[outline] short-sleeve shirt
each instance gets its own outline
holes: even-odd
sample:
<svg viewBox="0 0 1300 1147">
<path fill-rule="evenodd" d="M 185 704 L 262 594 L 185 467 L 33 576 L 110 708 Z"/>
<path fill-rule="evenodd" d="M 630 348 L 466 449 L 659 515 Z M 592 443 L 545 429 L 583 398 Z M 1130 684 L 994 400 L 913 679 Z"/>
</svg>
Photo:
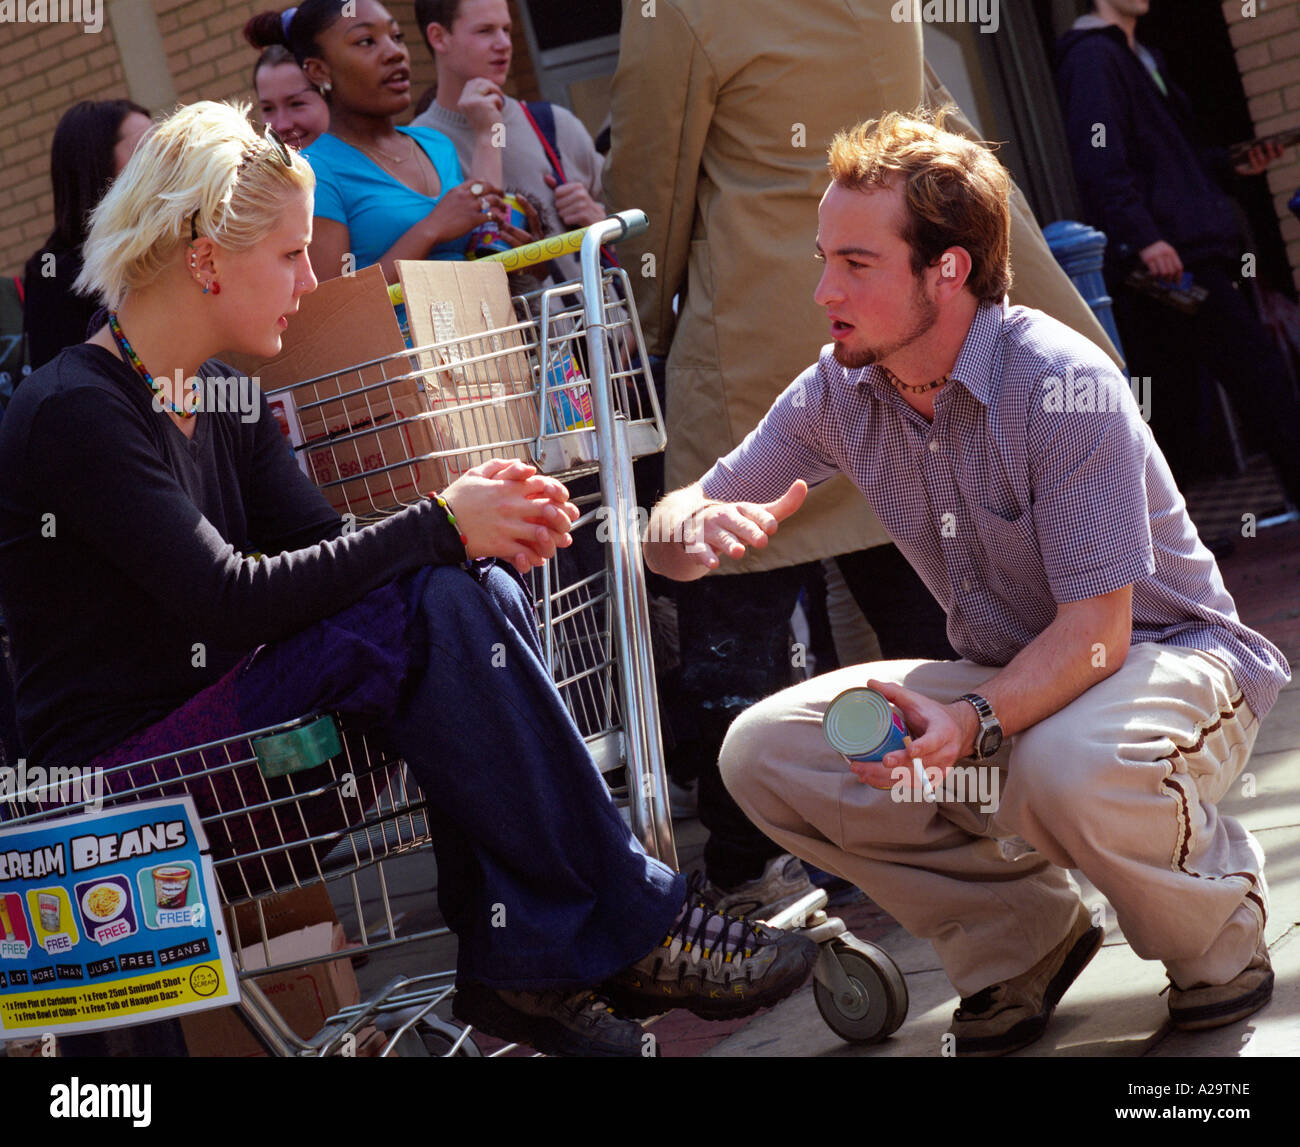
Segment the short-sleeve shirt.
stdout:
<svg viewBox="0 0 1300 1147">
<path fill-rule="evenodd" d="M 1285 658 L 1272 643 L 1240 622 L 1213 557 L 1202 543 L 1127 381 L 1093 343 L 1043 313 L 1005 303 L 980 305 L 930 422 L 906 403 L 878 365 L 850 370 L 837 362 L 830 348 L 783 392 L 756 429 L 702 478 L 703 492 L 712 499 L 770 502 L 800 478 L 813 485 L 843 471 L 856 483 L 898 547 L 947 613 L 949 641 L 963 657 L 983 665 L 1004 666 L 1054 620 L 1058 606 L 1133 586 L 1132 643 L 1159 642 L 1211 652 L 1230 664 L 1252 710 L 1262 718 L 1291 674 Z"/>
<path fill-rule="evenodd" d="M 395 180 L 364 153 L 329 133 L 323 134 L 303 152 L 316 174 L 315 215 L 345 224 L 349 231 L 350 249 L 359 268 L 377 263 L 402 235 L 427 215 L 446 193 L 464 180 L 453 142 L 441 133 L 426 128 L 400 127 L 395 130 L 414 139 L 434 165 L 441 185 L 436 197 L 422 194 Z M 469 242 L 468 234 L 434 247 L 429 254 L 430 259 L 463 259 Z"/>
</svg>

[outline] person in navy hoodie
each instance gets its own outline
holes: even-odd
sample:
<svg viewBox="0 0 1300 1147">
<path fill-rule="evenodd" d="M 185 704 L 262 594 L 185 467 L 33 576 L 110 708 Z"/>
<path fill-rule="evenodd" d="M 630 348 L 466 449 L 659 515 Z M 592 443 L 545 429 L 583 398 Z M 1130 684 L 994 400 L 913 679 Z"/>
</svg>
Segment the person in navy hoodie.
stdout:
<svg viewBox="0 0 1300 1147">
<path fill-rule="evenodd" d="M 1236 176 L 1256 176 L 1282 153 L 1275 144 L 1254 147 L 1247 161 L 1233 166 L 1226 150 L 1198 147 L 1190 101 L 1170 80 L 1160 55 L 1135 38 L 1137 19 L 1149 11 L 1151 0 L 1093 0 L 1092 13 L 1079 18 L 1057 45 L 1057 80 L 1074 168 L 1087 222 L 1107 233 L 1106 274 L 1131 375 L 1151 377 L 1152 426 L 1181 482 L 1194 478 L 1205 447 L 1196 416 L 1201 364 L 1224 386 L 1250 436 L 1269 453 L 1291 502 L 1300 504 L 1300 410 L 1283 361 L 1238 285 L 1243 266 L 1239 211 L 1226 190 Z M 1135 268 L 1174 283 L 1186 273 L 1209 294 L 1193 316 L 1122 285 Z"/>
</svg>

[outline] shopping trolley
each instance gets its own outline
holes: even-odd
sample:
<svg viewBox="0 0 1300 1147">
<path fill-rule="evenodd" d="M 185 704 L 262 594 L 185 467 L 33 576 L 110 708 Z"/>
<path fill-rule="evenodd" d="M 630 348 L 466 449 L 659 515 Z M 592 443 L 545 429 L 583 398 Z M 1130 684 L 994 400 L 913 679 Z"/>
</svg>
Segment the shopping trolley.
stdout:
<svg viewBox="0 0 1300 1147">
<path fill-rule="evenodd" d="M 645 215 L 631 211 L 591 227 L 582 243 L 582 280 L 517 297 L 514 324 L 446 339 L 283 388 L 301 417 L 346 399 L 352 409 L 345 427 L 297 445 L 302 462 L 337 508 L 360 524 L 378 521 L 491 456 L 524 457 L 578 489 L 575 543 L 530 575 L 543 648 L 558 690 L 646 852 L 677 866 L 657 712 L 632 461 L 665 445 L 663 423 L 626 272 L 600 269 L 599 248 L 645 226 Z M 334 714 L 312 715 L 109 770 L 107 807 L 186 792 L 194 799 L 209 841 L 240 979 L 239 1013 L 266 1049 L 276 1056 L 350 1054 L 374 1027 L 388 1036 L 382 1054 L 482 1055 L 472 1033 L 440 1015 L 455 989 L 453 970 L 412 976 L 385 971 L 396 956 L 433 966 L 450 961 L 451 936 L 430 909 L 431 843 L 424 797 L 379 730 Z M 770 923 L 802 928 L 822 945 L 813 992 L 820 1011 L 837 1035 L 863 1043 L 883 1039 L 900 1025 L 907 1009 L 906 983 L 886 953 L 849 935 L 841 921 L 826 916 L 824 891 L 788 909 Z M 293 1032 L 258 983 L 260 977 L 339 958 L 366 962 L 367 998 L 332 1014 L 310 1035 Z M 275 963 L 266 918 L 273 896 L 324 884 L 349 941 L 346 950 Z M 79 811 L 41 806 L 14 824 Z M 423 400 L 411 409 L 412 383 Z"/>
</svg>

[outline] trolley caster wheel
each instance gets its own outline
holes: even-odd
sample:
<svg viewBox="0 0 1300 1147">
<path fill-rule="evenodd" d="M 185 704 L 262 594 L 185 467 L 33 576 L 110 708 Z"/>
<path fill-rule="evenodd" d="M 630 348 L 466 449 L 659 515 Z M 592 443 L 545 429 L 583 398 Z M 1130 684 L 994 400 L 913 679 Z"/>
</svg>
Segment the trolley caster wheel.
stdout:
<svg viewBox="0 0 1300 1147">
<path fill-rule="evenodd" d="M 463 1028 L 434 1016 L 425 1016 L 397 1042 L 396 1054 L 402 1058 L 429 1057 L 446 1058 L 463 1033 Z M 466 1037 L 456 1050 L 453 1057 L 482 1057 L 482 1053 L 471 1037 Z"/>
<path fill-rule="evenodd" d="M 847 981 L 836 990 L 818 978 L 814 980 L 814 999 L 822 1018 L 834 1033 L 847 1042 L 869 1044 L 881 1042 L 899 1028 L 908 1013 L 909 1000 L 905 980 L 889 955 L 875 944 L 846 935 L 829 942 L 820 958 L 833 961 Z"/>
</svg>

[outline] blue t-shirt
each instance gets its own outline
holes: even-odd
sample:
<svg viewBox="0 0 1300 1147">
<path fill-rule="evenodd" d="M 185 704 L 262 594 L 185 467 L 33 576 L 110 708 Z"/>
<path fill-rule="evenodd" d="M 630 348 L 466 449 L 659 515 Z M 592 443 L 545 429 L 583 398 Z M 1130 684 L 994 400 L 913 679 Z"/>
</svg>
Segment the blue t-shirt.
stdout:
<svg viewBox="0 0 1300 1147">
<path fill-rule="evenodd" d="M 395 130 L 412 137 L 434 164 L 441 186 L 438 196 L 428 197 L 395 180 L 364 153 L 331 134 L 322 134 L 304 152 L 316 175 L 315 215 L 342 223 L 348 228 L 350 247 L 358 268 L 376 264 L 393 243 L 431 211 L 445 193 L 464 179 L 453 141 L 435 130 L 417 127 L 400 127 Z M 463 259 L 470 239 L 468 235 L 435 246 L 427 257 L 433 259 Z"/>
</svg>

